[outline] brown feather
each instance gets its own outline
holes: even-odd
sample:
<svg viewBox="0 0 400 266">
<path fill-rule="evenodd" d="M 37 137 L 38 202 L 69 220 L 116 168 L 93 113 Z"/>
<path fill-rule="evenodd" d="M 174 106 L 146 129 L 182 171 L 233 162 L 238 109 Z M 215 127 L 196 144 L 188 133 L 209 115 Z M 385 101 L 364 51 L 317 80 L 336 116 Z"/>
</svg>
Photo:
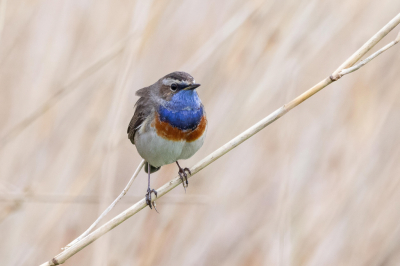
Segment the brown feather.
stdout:
<svg viewBox="0 0 400 266">
<path fill-rule="evenodd" d="M 134 137 L 136 132 L 140 127 L 145 119 L 151 114 L 153 108 L 150 91 L 151 87 L 146 87 L 141 89 L 136 92 L 136 95 L 141 97 L 138 100 L 135 105 L 135 111 L 133 116 L 128 126 L 127 133 L 128 133 L 128 137 L 132 143 L 133 145 L 134 143 Z"/>
</svg>

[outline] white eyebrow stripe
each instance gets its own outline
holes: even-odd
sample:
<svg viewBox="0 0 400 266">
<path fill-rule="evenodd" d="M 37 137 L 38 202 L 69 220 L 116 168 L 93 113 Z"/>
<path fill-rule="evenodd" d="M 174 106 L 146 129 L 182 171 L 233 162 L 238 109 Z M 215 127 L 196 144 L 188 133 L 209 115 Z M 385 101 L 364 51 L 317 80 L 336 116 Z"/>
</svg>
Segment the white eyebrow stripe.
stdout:
<svg viewBox="0 0 400 266">
<path fill-rule="evenodd" d="M 182 81 L 169 78 L 166 78 L 162 80 L 162 82 L 164 85 L 168 85 L 168 86 L 172 84 L 172 83 L 183 84 L 188 84 L 188 82 L 186 81 Z"/>
</svg>

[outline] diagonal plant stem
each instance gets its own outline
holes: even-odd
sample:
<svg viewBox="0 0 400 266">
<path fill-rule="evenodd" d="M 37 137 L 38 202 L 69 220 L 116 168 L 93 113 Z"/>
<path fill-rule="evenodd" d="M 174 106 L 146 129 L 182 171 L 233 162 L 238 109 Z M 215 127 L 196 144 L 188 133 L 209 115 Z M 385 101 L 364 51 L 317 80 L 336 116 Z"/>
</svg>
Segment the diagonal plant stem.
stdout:
<svg viewBox="0 0 400 266">
<path fill-rule="evenodd" d="M 400 13 L 399 13 L 380 30 L 373 36 L 361 47 L 351 56 L 337 69 L 334 72 L 331 76 L 334 80 L 335 81 L 341 77 L 337 77 L 338 73 L 344 69 L 348 68 L 352 66 L 359 60 L 383 38 L 392 30 L 399 24 L 400 17 Z"/>
<path fill-rule="evenodd" d="M 353 72 L 357 70 L 366 64 L 379 55 L 393 46 L 397 44 L 400 40 L 400 31 L 399 33 L 394 41 L 391 42 L 379 50 L 357 64 L 351 67 L 341 70 L 338 74 L 339 77 L 341 77 L 345 75 Z"/>
<path fill-rule="evenodd" d="M 396 26 L 400 23 L 400 13 L 380 30 L 349 58 L 330 76 L 324 79 L 302 94 L 288 103 L 284 105 L 242 133 L 209 155 L 191 168 L 192 176 L 248 139 L 284 115 L 289 111 L 319 91 L 340 78 L 339 73 L 343 70 L 352 66 Z M 40 266 L 53 266 L 63 263 L 75 254 L 135 214 L 147 206 L 144 198 L 90 234 L 74 245 L 60 253 L 51 260 Z M 158 198 L 163 196 L 181 183 L 180 177 L 175 177 L 174 179 L 165 184 L 157 190 Z M 154 196 L 151 201 L 155 201 Z M 357 69 L 361 68 L 364 64 Z"/>
</svg>

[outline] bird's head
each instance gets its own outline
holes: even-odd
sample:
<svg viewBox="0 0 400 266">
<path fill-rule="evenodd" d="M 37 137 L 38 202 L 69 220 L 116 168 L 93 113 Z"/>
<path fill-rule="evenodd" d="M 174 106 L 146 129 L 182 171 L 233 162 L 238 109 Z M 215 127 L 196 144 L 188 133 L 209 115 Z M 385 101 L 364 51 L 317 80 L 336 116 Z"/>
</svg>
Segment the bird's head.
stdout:
<svg viewBox="0 0 400 266">
<path fill-rule="evenodd" d="M 186 101 L 190 102 L 199 98 L 195 89 L 201 85 L 196 83 L 193 77 L 189 74 L 185 72 L 180 72 L 176 71 L 165 76 L 158 81 L 159 90 L 159 94 L 163 100 L 169 101 L 179 102 L 182 104 Z"/>
</svg>

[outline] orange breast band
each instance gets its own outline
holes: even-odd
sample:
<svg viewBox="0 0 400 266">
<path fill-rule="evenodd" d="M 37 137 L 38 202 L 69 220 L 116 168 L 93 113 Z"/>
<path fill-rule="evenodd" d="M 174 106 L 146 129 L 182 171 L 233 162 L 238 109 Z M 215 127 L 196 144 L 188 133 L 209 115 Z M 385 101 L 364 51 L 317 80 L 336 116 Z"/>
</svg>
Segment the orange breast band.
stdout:
<svg viewBox="0 0 400 266">
<path fill-rule="evenodd" d="M 194 141 L 201 137 L 204 133 L 206 129 L 207 123 L 207 118 L 203 115 L 199 124 L 194 130 L 181 130 L 178 128 L 174 127 L 167 122 L 160 121 L 158 113 L 155 113 L 155 121 L 150 125 L 155 128 L 157 135 L 165 139 L 173 141 L 180 141 L 184 140 L 188 142 Z"/>
</svg>

